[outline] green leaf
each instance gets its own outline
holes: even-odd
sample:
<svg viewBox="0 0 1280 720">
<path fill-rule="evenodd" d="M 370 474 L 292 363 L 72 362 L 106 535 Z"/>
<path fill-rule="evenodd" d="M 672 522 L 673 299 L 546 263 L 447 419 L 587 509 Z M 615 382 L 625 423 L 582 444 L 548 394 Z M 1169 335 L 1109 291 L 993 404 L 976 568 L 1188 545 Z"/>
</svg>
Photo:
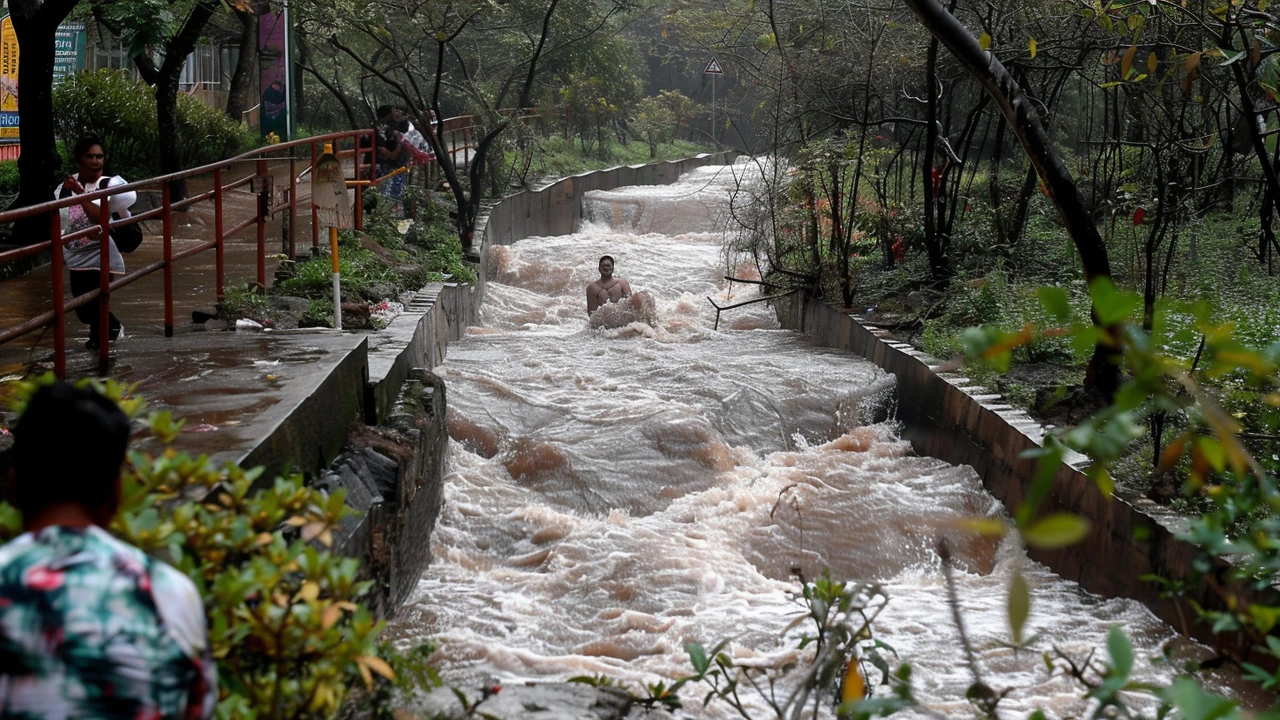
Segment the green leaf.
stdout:
<svg viewBox="0 0 1280 720">
<path fill-rule="evenodd" d="M 1249 608 L 1253 626 L 1263 633 L 1270 633 L 1280 619 L 1280 608 L 1264 605 L 1252 604 Z M 1280 657 L 1279 653 L 1276 657 Z"/>
<path fill-rule="evenodd" d="M 1067 321 L 1071 316 L 1071 309 L 1067 292 L 1061 288 L 1054 286 L 1039 287 L 1037 292 L 1041 305 L 1050 316 L 1059 321 Z"/>
<path fill-rule="evenodd" d="M 1090 287 L 1090 291 L 1094 305 L 1094 309 L 1098 316 L 1098 322 L 1105 327 L 1122 321 L 1132 316 L 1142 305 L 1142 298 L 1135 293 L 1117 291 L 1110 278 L 1102 277 L 1094 280 Z"/>
<path fill-rule="evenodd" d="M 1132 670 L 1134 659 L 1133 647 L 1123 629 L 1116 625 L 1110 630 L 1107 641 L 1107 646 L 1112 662 L 1112 666 L 1118 675 L 1127 678 Z"/>
<path fill-rule="evenodd" d="M 1022 453 L 1021 457 L 1037 459 L 1036 471 L 1025 498 L 1015 511 L 1015 523 L 1021 528 L 1027 525 L 1038 510 L 1052 486 L 1053 479 L 1064 455 L 1064 450 L 1060 442 L 1051 435 L 1046 441 L 1044 447 L 1030 449 Z"/>
<path fill-rule="evenodd" d="M 1010 582 L 1007 613 L 1014 644 L 1019 646 L 1023 645 L 1023 631 L 1029 615 L 1030 603 L 1030 598 L 1028 585 L 1020 572 L 1015 572 Z"/>
<path fill-rule="evenodd" d="M 1026 544 L 1039 549 L 1055 549 L 1068 546 L 1080 541 L 1086 536 L 1090 528 L 1089 521 L 1083 517 L 1068 513 L 1056 513 L 1040 518 L 1021 530 Z"/>
<path fill-rule="evenodd" d="M 1204 436 L 1197 438 L 1197 443 L 1198 447 L 1206 461 L 1210 464 L 1214 471 L 1219 473 L 1223 472 L 1225 465 L 1225 451 L 1222 445 L 1214 439 Z"/>
<path fill-rule="evenodd" d="M 1185 720 L 1217 720 L 1221 718 L 1236 718 L 1240 717 L 1236 701 L 1205 692 L 1199 684 L 1189 678 L 1180 678 L 1162 693 L 1165 699 L 1174 706 Z"/>
<path fill-rule="evenodd" d="M 1086 471 L 1086 475 L 1094 481 L 1099 490 L 1105 497 L 1110 497 L 1114 492 L 1116 483 L 1104 465 L 1091 465 Z"/>
<path fill-rule="evenodd" d="M 691 663 L 698 675 L 704 675 L 709 665 L 709 662 L 704 648 L 698 642 L 689 642 L 685 644 L 685 650 L 689 654 Z"/>
</svg>

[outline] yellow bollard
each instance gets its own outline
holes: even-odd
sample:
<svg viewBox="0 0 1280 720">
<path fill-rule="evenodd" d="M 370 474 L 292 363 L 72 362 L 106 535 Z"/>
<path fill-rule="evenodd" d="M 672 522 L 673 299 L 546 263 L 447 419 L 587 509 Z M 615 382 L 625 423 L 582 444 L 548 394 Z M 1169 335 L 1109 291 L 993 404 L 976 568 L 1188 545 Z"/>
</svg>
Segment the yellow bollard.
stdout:
<svg viewBox="0 0 1280 720">
<path fill-rule="evenodd" d="M 334 311 L 334 329 L 342 330 L 339 257 L 338 238 L 338 228 L 331 226 L 329 230 L 330 249 L 331 253 Z M 327 154 L 332 154 L 333 150 L 331 143 L 326 143 L 323 150 Z"/>
</svg>

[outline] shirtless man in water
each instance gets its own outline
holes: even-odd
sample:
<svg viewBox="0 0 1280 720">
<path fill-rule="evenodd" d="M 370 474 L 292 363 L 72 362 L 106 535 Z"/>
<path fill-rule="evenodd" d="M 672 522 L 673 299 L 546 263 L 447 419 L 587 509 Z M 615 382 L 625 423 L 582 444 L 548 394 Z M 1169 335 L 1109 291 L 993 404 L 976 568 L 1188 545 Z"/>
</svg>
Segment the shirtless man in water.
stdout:
<svg viewBox="0 0 1280 720">
<path fill-rule="evenodd" d="M 589 314 L 606 303 L 615 303 L 625 297 L 630 297 L 632 290 L 627 280 L 613 275 L 614 265 L 614 259 L 610 256 L 606 255 L 601 257 L 599 263 L 600 279 L 592 283 L 586 288 L 587 310 Z"/>
</svg>

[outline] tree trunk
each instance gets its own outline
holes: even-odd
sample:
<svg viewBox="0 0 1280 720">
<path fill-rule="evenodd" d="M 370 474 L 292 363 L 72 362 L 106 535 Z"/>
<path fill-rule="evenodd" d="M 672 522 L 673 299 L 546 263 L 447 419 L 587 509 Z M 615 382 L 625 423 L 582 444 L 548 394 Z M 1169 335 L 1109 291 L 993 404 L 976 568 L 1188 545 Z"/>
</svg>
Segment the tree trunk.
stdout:
<svg viewBox="0 0 1280 720">
<path fill-rule="evenodd" d="M 938 101 L 936 67 L 939 41 L 935 38 L 931 40 L 927 54 L 925 76 L 927 99 L 925 114 L 925 144 L 923 153 L 922 192 L 924 208 L 924 240 L 932 277 L 936 281 L 944 281 L 947 275 L 947 261 L 942 255 L 936 223 L 935 208 L 937 203 L 940 177 L 936 161 L 938 134 L 937 109 Z"/>
<path fill-rule="evenodd" d="M 903 0 L 923 25 L 984 88 L 997 103 L 1059 210 L 1063 223 L 1079 254 L 1086 279 L 1088 283 L 1111 276 L 1107 249 L 1090 214 L 1083 205 L 1077 186 L 1054 148 L 1027 95 L 995 56 L 981 48 L 977 40 L 936 0 Z M 1086 384 L 1109 399 L 1118 387 L 1120 378 L 1120 360 L 1114 347 L 1108 347 L 1104 338 L 1097 343 L 1086 374 Z M 1104 335 L 1113 335 L 1119 329 L 1113 326 L 1104 328 Z"/>
<path fill-rule="evenodd" d="M 258 69 L 259 45 L 259 15 L 255 8 L 248 11 L 237 10 L 236 14 L 242 25 L 239 44 L 239 54 L 236 66 L 230 81 L 227 105 L 225 111 L 228 117 L 235 122 L 243 122 L 245 113 L 252 107 L 253 95 L 253 77 Z"/>
<path fill-rule="evenodd" d="M 157 108 L 157 128 L 159 141 L 160 171 L 163 176 L 183 169 L 181 145 L 178 141 L 178 127 L 176 106 L 179 87 L 180 72 L 165 73 L 162 68 L 161 77 L 155 86 L 155 93 Z M 170 196 L 172 203 L 186 198 L 186 180 L 176 180 L 169 183 Z M 177 64 L 179 72 L 182 64 Z"/>
<path fill-rule="evenodd" d="M 305 72 L 304 65 L 309 62 L 312 54 L 311 47 L 307 34 L 302 23 L 296 23 L 293 41 L 298 61 L 293 64 L 292 69 L 293 74 L 291 79 L 292 83 L 291 92 L 294 105 L 294 116 L 297 122 L 309 122 L 311 118 L 307 112 L 307 105 L 304 90 L 305 85 L 304 78 Z"/>
<path fill-rule="evenodd" d="M 57 152 L 53 126 L 52 93 L 55 31 L 76 4 L 76 0 L 46 0 L 42 3 L 31 0 L 11 0 L 9 7 L 17 39 L 22 49 L 22 61 L 19 66 L 19 86 L 21 90 L 21 109 L 19 128 L 23 151 L 19 157 L 20 191 L 12 206 L 21 208 L 51 200 L 51 191 L 62 170 L 62 161 Z M 36 242 L 43 240 L 47 234 L 46 218 L 34 218 L 15 228 L 15 236 L 25 241 Z"/>
<path fill-rule="evenodd" d="M 175 173 L 183 169 L 184 165 L 181 149 L 176 109 L 181 73 L 188 56 L 192 53 L 206 25 L 219 5 L 204 0 L 195 6 L 181 28 L 167 44 L 164 50 L 164 62 L 156 73 L 155 91 L 157 108 L 157 125 L 161 174 Z M 186 198 L 186 180 L 176 180 L 169 183 L 170 201 L 175 202 Z M 141 63 L 141 57 L 134 59 L 136 65 Z"/>
</svg>

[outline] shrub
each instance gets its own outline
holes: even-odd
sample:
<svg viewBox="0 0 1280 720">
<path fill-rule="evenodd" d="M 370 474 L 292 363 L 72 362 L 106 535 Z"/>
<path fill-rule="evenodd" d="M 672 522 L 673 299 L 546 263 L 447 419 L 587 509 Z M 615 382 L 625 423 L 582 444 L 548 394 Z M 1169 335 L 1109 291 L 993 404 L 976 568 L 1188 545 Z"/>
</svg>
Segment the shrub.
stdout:
<svg viewBox="0 0 1280 720">
<path fill-rule="evenodd" d="M 19 190 L 19 173 L 16 161 L 5 161 L 0 163 L 0 194 L 16 194 Z"/>
<path fill-rule="evenodd" d="M 371 583 L 358 580 L 358 561 L 331 553 L 332 531 L 349 511 L 342 491 L 329 495 L 304 486 L 300 476 L 280 477 L 269 483 L 258 482 L 262 469 L 245 471 L 232 463 L 220 464 L 169 449 L 157 456 L 131 451 L 124 468 L 122 506 L 110 529 L 119 538 L 171 563 L 193 580 L 203 595 L 222 696 L 215 718 L 323 718 L 335 716 L 349 688 L 372 687 L 374 673 L 393 680 L 393 669 L 378 656 L 377 637 L 382 627 L 359 602 Z M 131 396 L 132 389 L 116 382 L 83 381 L 117 402 L 130 418 L 143 418 L 144 401 Z M 166 411 L 145 416 L 153 435 L 170 444 L 183 426 Z M 20 525 L 16 510 L 0 502 L 0 533 L 10 538 Z M 19 412 L 38 386 L 53 380 L 50 375 L 20 385 L 13 407 Z"/>
<path fill-rule="evenodd" d="M 159 161 L 156 103 L 152 88 L 135 80 L 128 71 L 104 69 L 77 73 L 64 79 L 54 90 L 55 134 L 68 148 L 85 135 L 95 135 L 104 140 L 108 171 L 134 181 L 158 173 Z M 245 126 L 226 117 L 224 113 L 189 95 L 180 95 L 177 100 L 178 148 L 186 166 L 191 167 L 210 163 L 254 146 L 254 140 Z"/>
<path fill-rule="evenodd" d="M 208 105 L 194 97 L 184 94 L 179 96 L 176 109 L 179 134 L 178 144 L 181 156 L 188 167 L 194 167 L 211 163 L 253 148 L 257 143 L 245 124 L 233 121 L 221 111 Z"/>
<path fill-rule="evenodd" d="M 158 165 L 158 138 L 156 126 L 156 106 L 153 91 L 148 86 L 134 80 L 128 71 L 104 69 L 78 73 L 68 76 L 53 91 L 55 136 L 69 148 L 80 138 L 90 134 L 100 137 L 105 145 L 108 171 L 132 180 L 150 176 Z"/>
</svg>

